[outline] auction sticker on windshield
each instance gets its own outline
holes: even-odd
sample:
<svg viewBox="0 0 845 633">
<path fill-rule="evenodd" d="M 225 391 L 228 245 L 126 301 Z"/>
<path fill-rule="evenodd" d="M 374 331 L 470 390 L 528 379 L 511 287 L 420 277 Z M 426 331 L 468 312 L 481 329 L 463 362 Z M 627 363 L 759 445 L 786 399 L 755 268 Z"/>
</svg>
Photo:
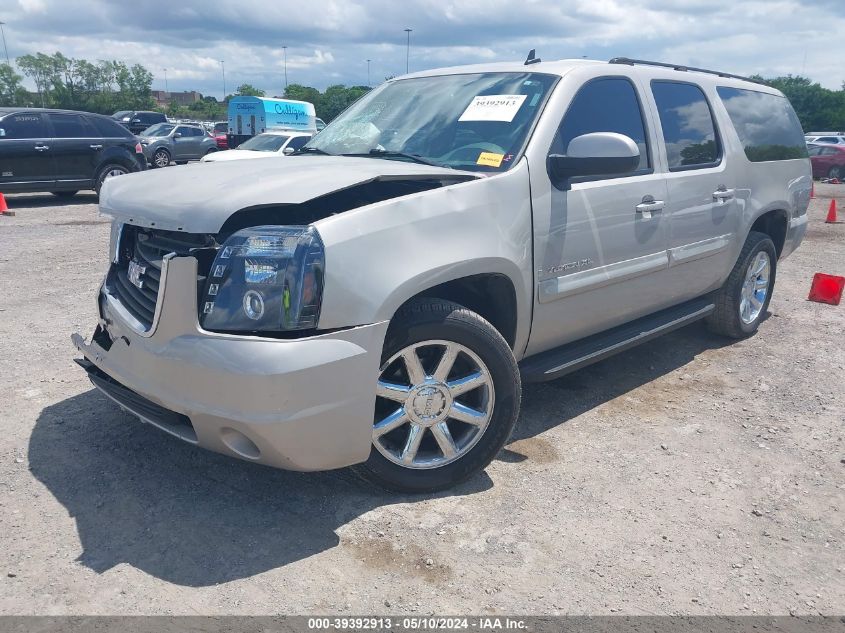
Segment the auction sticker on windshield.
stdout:
<svg viewBox="0 0 845 633">
<path fill-rule="evenodd" d="M 459 118 L 458 121 L 491 121 L 512 122 L 527 95 L 481 95 L 476 96 Z"/>
<path fill-rule="evenodd" d="M 500 167 L 502 162 L 504 158 L 504 154 L 495 153 L 487 152 L 481 152 L 477 160 L 476 164 L 494 167 Z"/>
</svg>

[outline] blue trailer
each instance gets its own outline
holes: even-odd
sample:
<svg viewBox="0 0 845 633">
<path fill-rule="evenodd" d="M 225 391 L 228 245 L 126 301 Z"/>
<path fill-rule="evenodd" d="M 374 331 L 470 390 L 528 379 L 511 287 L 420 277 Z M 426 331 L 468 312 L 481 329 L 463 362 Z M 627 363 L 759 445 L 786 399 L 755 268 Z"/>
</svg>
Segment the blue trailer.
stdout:
<svg viewBox="0 0 845 633">
<path fill-rule="evenodd" d="M 228 107 L 228 148 L 233 148 L 255 135 L 270 130 L 286 130 L 316 133 L 316 114 L 313 104 L 303 101 L 247 96 L 240 96 L 230 99 Z"/>
</svg>

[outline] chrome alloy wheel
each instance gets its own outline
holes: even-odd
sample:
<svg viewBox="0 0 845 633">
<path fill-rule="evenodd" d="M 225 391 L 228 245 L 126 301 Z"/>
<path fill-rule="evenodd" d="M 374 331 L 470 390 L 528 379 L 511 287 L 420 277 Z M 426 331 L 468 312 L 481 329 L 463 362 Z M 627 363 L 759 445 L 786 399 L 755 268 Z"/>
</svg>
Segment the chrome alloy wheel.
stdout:
<svg viewBox="0 0 845 633">
<path fill-rule="evenodd" d="M 490 421 L 494 405 L 494 389 L 492 377 L 484 362 L 470 349 L 455 342 L 442 340 L 428 340 L 407 346 L 394 355 L 382 366 L 377 386 L 377 397 L 373 431 L 373 445 L 386 459 L 405 468 L 426 469 L 441 467 L 456 460 L 468 452 L 480 440 Z"/>
<path fill-rule="evenodd" d="M 159 150 L 154 153 L 153 161 L 155 165 L 159 168 L 163 168 L 168 166 L 171 160 L 170 156 L 165 150 Z"/>
<path fill-rule="evenodd" d="M 126 169 L 119 167 L 112 167 L 109 171 L 105 173 L 103 180 L 104 181 L 112 177 L 124 175 L 124 174 L 128 173 Z"/>
<path fill-rule="evenodd" d="M 759 316 L 764 306 L 769 288 L 771 273 L 771 265 L 768 253 L 764 251 L 759 251 L 747 269 L 741 292 L 741 298 L 739 306 L 740 318 L 746 325 L 753 323 Z"/>
</svg>

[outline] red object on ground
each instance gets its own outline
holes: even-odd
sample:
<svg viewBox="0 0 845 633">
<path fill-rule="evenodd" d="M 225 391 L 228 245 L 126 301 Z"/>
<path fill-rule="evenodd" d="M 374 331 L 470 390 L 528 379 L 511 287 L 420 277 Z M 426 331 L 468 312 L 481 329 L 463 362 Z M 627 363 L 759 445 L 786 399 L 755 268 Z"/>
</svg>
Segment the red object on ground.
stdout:
<svg viewBox="0 0 845 633">
<path fill-rule="evenodd" d="M 839 305 L 845 286 L 845 277 L 830 275 L 822 273 L 815 273 L 813 279 L 808 300 L 823 303 L 834 305 Z"/>
<path fill-rule="evenodd" d="M 836 200 L 832 198 L 830 205 L 827 217 L 825 221 L 827 223 L 837 223 L 837 217 Z"/>
<path fill-rule="evenodd" d="M 2 193 L 0 193 L 0 215 L 14 215 L 14 213 L 8 211 L 8 207 L 5 199 Z"/>
</svg>

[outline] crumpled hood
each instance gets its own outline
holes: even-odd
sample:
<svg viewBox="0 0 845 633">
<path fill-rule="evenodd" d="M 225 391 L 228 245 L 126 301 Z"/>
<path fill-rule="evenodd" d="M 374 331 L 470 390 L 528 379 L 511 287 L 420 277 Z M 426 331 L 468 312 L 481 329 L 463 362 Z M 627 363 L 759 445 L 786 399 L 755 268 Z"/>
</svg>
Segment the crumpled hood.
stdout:
<svg viewBox="0 0 845 633">
<path fill-rule="evenodd" d="M 300 204 L 320 196 L 380 178 L 403 179 L 467 176 L 477 178 L 480 174 L 394 160 L 363 158 L 305 155 L 281 159 L 277 156 L 252 160 L 199 163 L 135 173 L 109 179 L 105 182 L 100 195 L 100 211 L 120 221 L 136 225 L 196 233 L 216 233 L 233 213 L 243 208 L 263 205 Z"/>
</svg>

